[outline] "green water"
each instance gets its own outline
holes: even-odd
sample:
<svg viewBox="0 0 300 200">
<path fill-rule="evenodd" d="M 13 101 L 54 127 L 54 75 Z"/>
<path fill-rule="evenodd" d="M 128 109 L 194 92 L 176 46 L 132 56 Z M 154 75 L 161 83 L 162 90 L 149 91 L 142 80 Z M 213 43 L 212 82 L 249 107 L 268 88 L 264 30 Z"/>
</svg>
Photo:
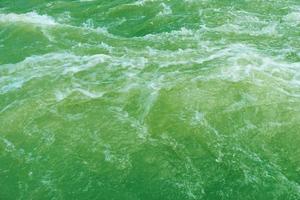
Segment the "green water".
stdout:
<svg viewBox="0 0 300 200">
<path fill-rule="evenodd" d="M 0 200 L 7 200 L 92 200 L 294 200 L 300 200 L 300 0 L 294 0 L 68 0 L 0 0 Z"/>
</svg>

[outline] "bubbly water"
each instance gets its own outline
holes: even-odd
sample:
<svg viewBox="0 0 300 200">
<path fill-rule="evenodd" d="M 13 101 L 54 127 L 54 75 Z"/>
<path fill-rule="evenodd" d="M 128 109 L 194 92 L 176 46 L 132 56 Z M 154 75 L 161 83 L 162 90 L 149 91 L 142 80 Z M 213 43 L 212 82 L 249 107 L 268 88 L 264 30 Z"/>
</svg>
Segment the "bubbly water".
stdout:
<svg viewBox="0 0 300 200">
<path fill-rule="evenodd" d="M 0 0 L 0 200 L 48 200 L 94 199 L 105 200 L 300 200 L 300 0 L 70 0 Z"/>
</svg>

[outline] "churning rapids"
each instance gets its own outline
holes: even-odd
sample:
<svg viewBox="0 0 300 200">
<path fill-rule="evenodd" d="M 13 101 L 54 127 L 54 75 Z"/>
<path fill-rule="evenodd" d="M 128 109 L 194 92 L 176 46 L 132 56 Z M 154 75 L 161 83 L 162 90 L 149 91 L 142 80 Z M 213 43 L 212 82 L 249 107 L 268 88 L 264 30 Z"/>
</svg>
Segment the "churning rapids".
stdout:
<svg viewBox="0 0 300 200">
<path fill-rule="evenodd" d="M 85 200 L 97 199 L 104 200 L 300 200 L 300 0 L 68 0 L 0 0 L 0 200 L 68 200 L 72 199 Z"/>
</svg>

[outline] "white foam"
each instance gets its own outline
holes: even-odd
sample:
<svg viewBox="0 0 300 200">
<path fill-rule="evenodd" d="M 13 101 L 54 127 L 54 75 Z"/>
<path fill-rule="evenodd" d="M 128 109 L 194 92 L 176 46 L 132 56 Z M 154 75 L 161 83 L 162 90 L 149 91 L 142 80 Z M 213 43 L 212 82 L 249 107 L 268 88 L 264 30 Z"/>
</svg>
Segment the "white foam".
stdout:
<svg viewBox="0 0 300 200">
<path fill-rule="evenodd" d="M 172 14 L 172 10 L 170 6 L 169 6 L 164 3 L 162 3 L 160 4 L 163 9 L 158 14 L 158 16 L 162 16 L 171 15 Z"/>
<path fill-rule="evenodd" d="M 79 88 L 67 89 L 63 91 L 59 90 L 55 92 L 55 97 L 57 102 L 59 102 L 63 100 L 73 93 L 76 92 L 78 92 L 85 96 L 93 99 L 96 98 L 101 98 L 104 94 L 105 93 L 97 92 L 91 92 L 90 90 L 81 88 L 77 87 Z"/>
<path fill-rule="evenodd" d="M 34 12 L 29 12 L 27 13 L 20 14 L 12 13 L 4 14 L 0 14 L 0 23 L 25 23 L 32 24 L 40 26 L 49 26 L 56 25 L 57 23 L 53 18 L 47 15 L 39 15 L 38 13 Z"/>
<path fill-rule="evenodd" d="M 8 152 L 12 152 L 12 151 L 16 150 L 16 148 L 14 144 L 10 141 L 5 138 L 1 137 L 0 138 L 3 142 L 5 146 L 5 150 Z"/>
<path fill-rule="evenodd" d="M 83 70 L 86 70 L 99 64 L 104 62 L 111 57 L 103 54 L 99 54 L 87 56 L 80 56 L 65 52 L 59 53 L 51 53 L 43 55 L 29 57 L 24 60 L 20 62 L 15 64 L 11 64 L 1 65 L 0 72 L 5 71 L 5 76 L 2 76 L 0 80 L 0 94 L 8 92 L 12 90 L 20 89 L 25 83 L 33 79 L 38 78 L 49 75 L 54 76 L 60 75 L 62 76 L 70 73 L 73 74 Z M 93 95 L 81 90 L 78 91 L 82 93 L 87 96 L 89 95 L 93 96 Z"/>
<path fill-rule="evenodd" d="M 57 20 L 57 22 L 53 17 L 46 15 L 41 15 L 36 12 L 32 12 L 24 13 L 20 14 L 14 13 L 0 13 L 0 23 L 26 24 L 43 28 L 46 27 L 47 29 L 42 29 L 42 31 L 47 38 L 51 41 L 54 41 L 54 38 L 48 30 L 49 29 L 47 28 L 52 28 L 58 26 L 68 28 L 76 29 L 80 29 L 80 31 L 89 31 L 105 35 L 114 38 L 116 37 L 114 35 L 109 33 L 105 27 L 95 27 L 91 18 L 84 23 L 80 27 L 67 24 L 67 22 L 69 22 L 71 17 L 70 17 L 68 12 L 63 13 Z"/>
<path fill-rule="evenodd" d="M 132 5 L 142 6 L 146 4 L 148 2 L 156 2 L 161 0 L 139 0 L 131 4 Z"/>
<path fill-rule="evenodd" d="M 163 39 L 161 40 L 163 40 L 170 37 L 178 37 L 182 38 L 183 36 L 186 37 L 194 37 L 192 38 L 196 39 L 198 38 L 201 31 L 199 30 L 194 30 L 188 29 L 184 27 L 180 27 L 182 28 L 178 30 L 174 30 L 169 32 L 165 32 L 157 34 L 147 34 L 142 37 L 144 39 L 151 40 L 155 40 L 155 41 Z"/>
<path fill-rule="evenodd" d="M 283 18 L 283 20 L 295 26 L 300 24 L 300 11 L 294 11 L 290 13 Z"/>
<path fill-rule="evenodd" d="M 110 56 L 102 54 L 95 54 L 97 55 L 87 56 L 72 56 L 76 59 L 72 62 L 70 63 L 71 65 L 66 66 L 64 72 L 63 72 L 64 74 L 69 73 L 76 73 L 91 67 L 97 66 L 95 65 L 106 62 L 110 57 Z M 75 62 L 78 62 L 78 65 L 71 64 Z"/>
<path fill-rule="evenodd" d="M 194 125 L 198 125 L 199 123 L 201 124 L 205 119 L 205 113 L 198 111 L 196 111 L 192 119 L 191 124 Z"/>
<path fill-rule="evenodd" d="M 298 87 L 297 80 L 299 73 L 300 63 L 289 63 L 283 60 L 279 57 L 274 57 L 266 55 L 253 48 L 245 45 L 237 44 L 235 45 L 231 45 L 227 48 L 217 53 L 226 55 L 227 59 L 222 68 L 217 73 L 213 73 L 212 75 L 204 78 L 213 79 L 218 79 L 229 80 L 235 82 L 246 80 L 251 80 L 252 83 L 258 85 L 265 85 L 266 83 L 270 84 L 270 81 L 275 84 L 272 87 L 277 90 L 279 85 L 283 87 L 284 86 L 289 88 Z M 297 93 L 292 95 L 298 95 Z"/>
<path fill-rule="evenodd" d="M 248 35 L 256 36 L 263 35 L 274 36 L 278 35 L 279 37 L 277 30 L 277 23 L 272 23 L 264 25 L 261 29 L 255 28 L 251 28 L 242 26 L 238 24 L 226 24 L 213 28 L 207 28 L 207 30 L 212 31 L 214 31 L 226 33 L 249 34 Z"/>
</svg>

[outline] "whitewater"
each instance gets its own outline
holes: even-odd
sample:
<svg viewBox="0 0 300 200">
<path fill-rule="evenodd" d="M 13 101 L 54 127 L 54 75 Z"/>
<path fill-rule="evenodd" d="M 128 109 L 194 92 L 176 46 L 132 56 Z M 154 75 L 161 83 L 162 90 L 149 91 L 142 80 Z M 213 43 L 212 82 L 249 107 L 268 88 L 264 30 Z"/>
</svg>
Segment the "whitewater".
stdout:
<svg viewBox="0 0 300 200">
<path fill-rule="evenodd" d="M 76 199 L 129 200 L 300 200 L 300 2 L 296 0 L 147 0 L 33 0 L 23 1 L 0 0 L 0 200 L 50 199 L 55 200 Z"/>
</svg>

